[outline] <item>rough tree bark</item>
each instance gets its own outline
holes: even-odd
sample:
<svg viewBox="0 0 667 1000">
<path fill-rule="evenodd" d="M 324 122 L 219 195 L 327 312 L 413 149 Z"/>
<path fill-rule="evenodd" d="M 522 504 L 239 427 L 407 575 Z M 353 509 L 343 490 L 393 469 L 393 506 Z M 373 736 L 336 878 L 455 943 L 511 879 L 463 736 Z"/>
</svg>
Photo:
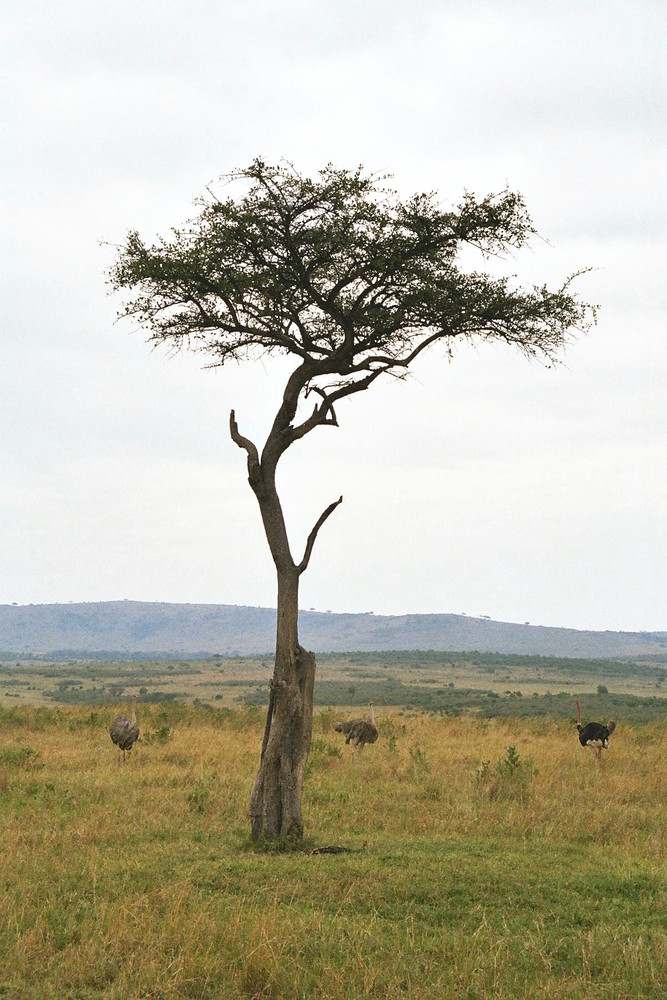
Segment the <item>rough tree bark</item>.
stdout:
<svg viewBox="0 0 667 1000">
<path fill-rule="evenodd" d="M 298 643 L 298 575 L 278 572 L 278 609 L 275 663 L 259 768 L 253 784 L 250 801 L 251 834 L 255 840 L 264 836 L 272 839 L 283 838 L 289 841 L 299 841 L 304 833 L 301 811 L 301 797 L 311 740 L 315 657 Z"/>
<path fill-rule="evenodd" d="M 342 497 L 328 506 L 318 519 L 308 538 L 302 560 L 297 564 L 292 557 L 282 509 L 275 483 L 276 465 L 289 444 L 306 433 L 312 423 L 333 423 L 335 419 L 326 406 L 316 407 L 311 418 L 299 427 L 292 426 L 298 403 L 299 394 L 310 374 L 309 366 L 302 366 L 291 378 L 285 391 L 283 402 L 260 457 L 256 446 L 239 432 L 234 412 L 230 414 L 230 433 L 234 442 L 247 453 L 248 480 L 258 502 L 267 539 L 277 573 L 277 616 L 275 660 L 259 768 L 252 787 L 250 802 L 251 833 L 254 840 L 264 838 L 298 842 L 303 836 L 301 797 L 312 734 L 313 694 L 316 663 L 314 654 L 300 646 L 298 635 L 299 580 L 309 563 L 316 537 L 324 522 L 342 501 Z"/>
</svg>

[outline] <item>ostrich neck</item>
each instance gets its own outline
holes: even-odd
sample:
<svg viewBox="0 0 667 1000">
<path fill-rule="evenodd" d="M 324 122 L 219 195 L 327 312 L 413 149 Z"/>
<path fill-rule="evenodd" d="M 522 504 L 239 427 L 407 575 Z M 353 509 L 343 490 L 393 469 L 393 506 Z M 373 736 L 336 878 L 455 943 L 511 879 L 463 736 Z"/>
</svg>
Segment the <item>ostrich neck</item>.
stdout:
<svg viewBox="0 0 667 1000">
<path fill-rule="evenodd" d="M 370 720 L 372 725 L 375 726 L 374 708 L 371 704 L 370 709 Z"/>
</svg>

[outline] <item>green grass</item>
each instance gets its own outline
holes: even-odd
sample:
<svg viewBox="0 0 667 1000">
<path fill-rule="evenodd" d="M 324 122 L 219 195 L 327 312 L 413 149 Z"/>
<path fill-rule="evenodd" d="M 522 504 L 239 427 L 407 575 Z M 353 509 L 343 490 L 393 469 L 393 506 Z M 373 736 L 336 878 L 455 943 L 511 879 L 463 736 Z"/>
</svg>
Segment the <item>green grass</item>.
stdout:
<svg viewBox="0 0 667 1000">
<path fill-rule="evenodd" d="M 330 726 L 335 711 L 318 715 L 304 799 L 307 841 L 299 853 L 256 852 L 248 842 L 247 800 L 261 742 L 262 714 L 254 708 L 218 711 L 173 705 L 139 709 L 143 739 L 121 767 L 105 730 L 115 710 L 35 709 L 0 716 L 0 815 L 2 863 L 0 884 L 0 998 L 51 1000 L 302 998 L 434 998 L 664 999 L 667 981 L 664 726 L 620 724 L 599 772 L 566 723 L 549 720 L 492 720 L 383 714 L 378 742 L 353 761 Z M 311 847 L 341 843 L 355 853 L 311 856 Z"/>
</svg>

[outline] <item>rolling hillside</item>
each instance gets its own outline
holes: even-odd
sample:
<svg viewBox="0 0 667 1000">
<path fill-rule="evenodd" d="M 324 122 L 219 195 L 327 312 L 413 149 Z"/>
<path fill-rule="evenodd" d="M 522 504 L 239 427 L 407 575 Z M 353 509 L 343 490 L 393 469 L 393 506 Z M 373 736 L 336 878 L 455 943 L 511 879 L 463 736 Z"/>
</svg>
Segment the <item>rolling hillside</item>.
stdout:
<svg viewBox="0 0 667 1000">
<path fill-rule="evenodd" d="M 185 655 L 208 653 L 252 655 L 268 653 L 273 648 L 276 610 L 258 607 L 115 601 L 92 603 L 38 605 L 0 605 L 0 653 L 59 653 L 77 651 Z M 300 636 L 304 645 L 319 652 L 422 649 L 513 653 L 581 657 L 614 657 L 667 653 L 667 632 L 638 633 L 585 631 L 500 622 L 451 614 L 386 616 L 367 614 L 345 614 L 304 611 L 301 616 Z"/>
</svg>

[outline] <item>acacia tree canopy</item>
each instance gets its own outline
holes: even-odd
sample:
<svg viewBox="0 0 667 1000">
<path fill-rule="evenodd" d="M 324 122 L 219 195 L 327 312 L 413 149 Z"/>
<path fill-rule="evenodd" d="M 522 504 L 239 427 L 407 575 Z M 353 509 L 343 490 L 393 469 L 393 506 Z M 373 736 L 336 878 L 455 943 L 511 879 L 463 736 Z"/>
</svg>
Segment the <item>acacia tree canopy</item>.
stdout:
<svg viewBox="0 0 667 1000">
<path fill-rule="evenodd" d="M 475 247 L 484 255 L 505 255 L 523 246 L 535 232 L 521 196 L 507 190 L 480 200 L 467 193 L 455 210 L 443 211 L 433 194 L 418 194 L 404 201 L 384 186 L 386 179 L 363 172 L 324 168 L 316 180 L 302 177 L 288 165 L 269 166 L 257 159 L 249 167 L 227 175 L 223 180 L 245 185 L 242 198 L 200 200 L 198 216 L 167 239 L 149 247 L 132 231 L 110 275 L 113 287 L 132 293 L 124 312 L 150 331 L 150 339 L 204 351 L 216 365 L 269 353 L 292 354 L 304 369 L 303 391 L 316 391 L 322 400 L 309 424 L 334 422 L 333 404 L 342 397 L 366 388 L 382 373 L 401 375 L 425 348 L 439 341 L 450 351 L 456 338 L 505 341 L 527 355 L 555 361 L 568 335 L 589 325 L 592 311 L 570 291 L 573 275 L 558 289 L 517 287 L 509 276 L 500 278 L 462 268 L 459 258 L 464 245 Z"/>
<path fill-rule="evenodd" d="M 294 367 L 285 385 L 282 401 L 261 452 L 239 429 L 232 410 L 229 429 L 234 442 L 246 452 L 249 482 L 256 496 L 278 577 L 276 655 L 260 764 L 251 794 L 250 811 L 253 837 L 301 838 L 303 830 L 300 800 L 311 736 L 315 659 L 298 642 L 298 583 L 310 560 L 317 533 L 341 500 L 331 503 L 314 524 L 300 560 L 293 558 L 275 481 L 277 464 L 288 447 L 320 425 L 337 425 L 336 404 L 345 397 L 368 388 L 380 375 L 405 376 L 414 360 L 431 345 L 440 344 L 449 355 L 457 340 L 500 340 L 529 355 L 554 362 L 569 335 L 588 326 L 594 312 L 570 290 L 573 275 L 559 289 L 521 288 L 513 279 L 470 270 L 461 263 L 461 250 L 473 246 L 485 257 L 509 255 L 536 234 L 521 196 L 506 190 L 479 200 L 467 193 L 456 209 L 443 212 L 434 194 L 419 194 L 405 201 L 385 186 L 387 179 L 363 172 L 324 168 L 315 180 L 302 177 L 289 165 L 270 166 L 257 159 L 249 166 L 222 179 L 242 190 L 239 197 L 222 200 L 212 195 L 199 201 L 199 214 L 167 239 L 148 247 L 136 232 L 130 233 L 109 275 L 112 287 L 127 294 L 123 315 L 134 318 L 153 341 L 203 351 L 213 366 L 275 353 L 294 357 Z M 298 414 L 299 404 L 309 396 L 316 398 L 310 415 Z"/>
</svg>

